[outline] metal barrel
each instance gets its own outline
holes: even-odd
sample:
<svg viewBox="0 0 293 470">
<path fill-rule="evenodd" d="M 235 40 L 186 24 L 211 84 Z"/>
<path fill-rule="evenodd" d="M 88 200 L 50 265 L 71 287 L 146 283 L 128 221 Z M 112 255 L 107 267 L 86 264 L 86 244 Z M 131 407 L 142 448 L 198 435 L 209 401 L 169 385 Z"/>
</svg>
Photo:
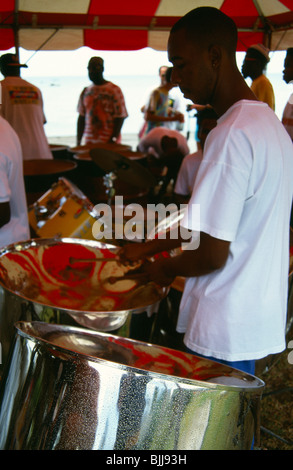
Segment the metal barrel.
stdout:
<svg viewBox="0 0 293 470">
<path fill-rule="evenodd" d="M 255 377 L 221 364 L 177 351 L 116 336 L 73 327 L 37 322 L 18 322 L 15 344 L 10 360 L 1 384 L 0 435 L 0 449 L 39 450 L 236 450 L 250 449 L 255 429 L 255 417 L 264 385 L 262 381 Z"/>
</svg>

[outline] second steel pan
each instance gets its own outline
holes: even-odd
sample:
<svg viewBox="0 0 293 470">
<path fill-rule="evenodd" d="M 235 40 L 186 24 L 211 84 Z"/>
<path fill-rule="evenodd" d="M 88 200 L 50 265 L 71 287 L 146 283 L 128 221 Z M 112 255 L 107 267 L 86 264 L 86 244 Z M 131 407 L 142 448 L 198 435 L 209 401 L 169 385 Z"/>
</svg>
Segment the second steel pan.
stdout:
<svg viewBox="0 0 293 470">
<path fill-rule="evenodd" d="M 36 322 L 20 322 L 16 324 L 17 331 L 16 340 L 0 390 L 0 449 L 5 450 L 213 450 L 250 450 L 253 435 L 259 434 L 259 405 L 264 383 L 255 377 L 221 364 L 178 351 L 111 335 L 75 328 Z"/>
</svg>

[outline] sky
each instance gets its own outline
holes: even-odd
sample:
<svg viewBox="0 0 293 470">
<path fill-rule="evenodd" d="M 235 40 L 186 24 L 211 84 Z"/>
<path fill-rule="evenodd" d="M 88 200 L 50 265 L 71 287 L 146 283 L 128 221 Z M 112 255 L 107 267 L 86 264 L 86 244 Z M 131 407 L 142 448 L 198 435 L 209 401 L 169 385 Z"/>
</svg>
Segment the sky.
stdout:
<svg viewBox="0 0 293 470">
<path fill-rule="evenodd" d="M 20 49 L 20 59 L 22 63 L 27 63 L 28 67 L 22 75 L 26 77 L 33 76 L 81 76 L 87 74 L 87 65 L 89 60 L 94 54 L 103 57 L 105 65 L 105 74 L 112 75 L 157 75 L 159 67 L 164 64 L 171 65 L 168 61 L 167 52 L 163 51 L 156 51 L 150 48 L 146 48 L 138 51 L 95 51 L 87 47 L 83 47 L 74 51 L 39 51 L 37 52 Z M 268 73 L 282 73 L 285 55 L 285 51 L 271 52 L 271 59 L 267 69 Z M 245 53 L 237 53 L 237 61 L 240 69 Z M 7 51 L 0 51 L 0 56 L 4 53 L 10 52 L 14 53 L 14 49 Z"/>
</svg>

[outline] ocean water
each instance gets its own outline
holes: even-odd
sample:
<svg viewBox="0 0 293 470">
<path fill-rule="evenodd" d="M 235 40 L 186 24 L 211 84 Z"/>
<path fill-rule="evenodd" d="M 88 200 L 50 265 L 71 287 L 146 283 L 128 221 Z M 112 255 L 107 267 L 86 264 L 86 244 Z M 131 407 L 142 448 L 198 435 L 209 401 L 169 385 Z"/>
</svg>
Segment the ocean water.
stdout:
<svg viewBox="0 0 293 470">
<path fill-rule="evenodd" d="M 45 128 L 46 134 L 49 138 L 53 137 L 76 136 L 77 110 L 77 105 L 79 96 L 84 87 L 90 83 L 86 76 L 60 76 L 42 77 L 28 77 L 27 80 L 39 87 L 42 91 L 44 102 L 44 108 L 47 121 Z M 143 122 L 143 118 L 140 108 L 145 102 L 150 91 L 158 85 L 158 77 L 151 75 L 142 75 L 132 76 L 120 75 L 118 76 L 106 76 L 106 78 L 119 85 L 123 92 L 129 116 L 125 121 L 122 130 L 122 134 L 133 134 L 137 135 Z M 282 78 L 282 73 L 273 73 L 268 76 L 274 88 L 276 103 L 276 114 L 281 119 L 282 113 L 286 103 L 292 91 L 292 86 L 285 83 Z M 186 100 L 182 97 L 179 89 L 173 89 L 173 92 L 180 96 L 182 109 L 185 113 L 185 124 L 182 132 L 185 134 L 189 133 L 192 135 L 195 129 L 196 121 L 191 113 L 186 113 L 186 105 L 191 102 Z"/>
<path fill-rule="evenodd" d="M 77 111 L 77 105 L 80 94 L 85 86 L 90 84 L 88 78 L 79 76 L 73 77 L 56 77 L 30 77 L 26 79 L 32 83 L 39 87 L 42 91 L 44 103 L 44 109 L 47 120 L 45 130 L 48 137 L 55 136 L 72 136 L 76 135 Z M 149 92 L 158 85 L 158 78 L 153 76 L 121 76 L 104 77 L 116 84 L 122 89 L 124 96 L 128 113 L 128 117 L 124 122 L 123 128 L 122 132 L 128 134 L 138 134 L 140 127 L 143 122 L 143 116 L 140 109 L 145 102 Z"/>
</svg>

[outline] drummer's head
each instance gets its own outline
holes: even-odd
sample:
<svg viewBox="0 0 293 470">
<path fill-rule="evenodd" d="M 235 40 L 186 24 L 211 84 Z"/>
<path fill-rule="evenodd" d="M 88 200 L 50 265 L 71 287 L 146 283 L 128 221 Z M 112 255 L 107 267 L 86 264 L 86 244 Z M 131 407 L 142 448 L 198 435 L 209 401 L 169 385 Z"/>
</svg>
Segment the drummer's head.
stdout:
<svg viewBox="0 0 293 470">
<path fill-rule="evenodd" d="M 9 76 L 19 76 L 20 74 L 20 68 L 22 67 L 27 68 L 27 64 L 20 64 L 18 59 L 16 55 L 14 54 L 9 53 L 2 55 L 0 58 L 0 70 L 2 74 L 4 77 Z"/>
<path fill-rule="evenodd" d="M 97 77 L 101 77 L 103 75 L 104 67 L 104 60 L 100 57 L 93 57 L 89 60 L 88 67 L 88 73 L 90 80 L 95 81 L 96 76 Z"/>
<path fill-rule="evenodd" d="M 220 78 L 224 84 L 232 70 L 238 70 L 236 60 L 237 34 L 237 29 L 233 20 L 216 8 L 206 7 L 201 7 L 191 11 L 177 21 L 171 30 L 168 43 L 168 54 L 170 62 L 173 63 L 172 81 L 178 84 L 185 97 L 198 104 L 212 104 L 212 100 Z"/>
</svg>

